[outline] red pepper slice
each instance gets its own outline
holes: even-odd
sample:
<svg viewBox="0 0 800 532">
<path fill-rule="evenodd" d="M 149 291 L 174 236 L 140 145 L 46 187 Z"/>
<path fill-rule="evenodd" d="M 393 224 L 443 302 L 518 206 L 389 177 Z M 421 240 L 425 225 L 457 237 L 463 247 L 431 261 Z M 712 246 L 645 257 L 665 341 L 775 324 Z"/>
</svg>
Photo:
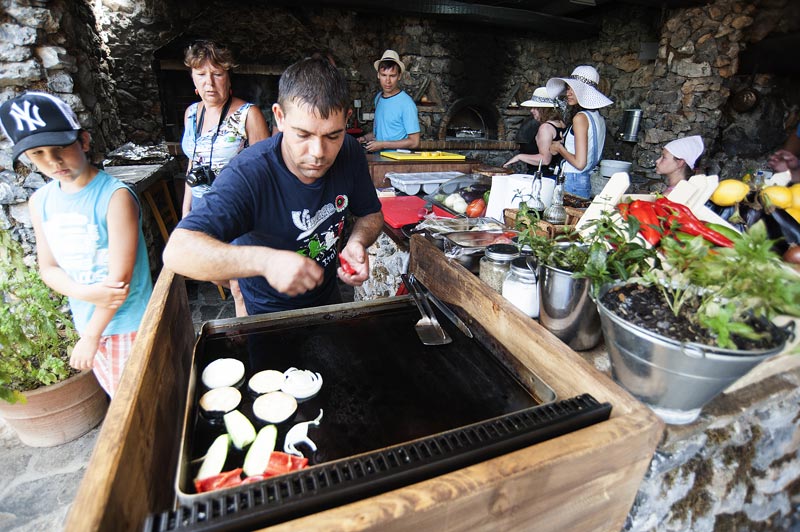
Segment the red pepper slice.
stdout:
<svg viewBox="0 0 800 532">
<path fill-rule="evenodd" d="M 339 255 L 339 258 L 340 264 L 344 272 L 349 275 L 353 275 L 356 274 L 356 271 L 352 266 L 343 256 Z"/>
<path fill-rule="evenodd" d="M 622 218 L 627 221 L 629 212 L 630 203 L 619 203 L 618 205 L 617 203 L 617 208 Z"/>
<path fill-rule="evenodd" d="M 285 474 L 294 471 L 300 470 L 307 467 L 308 459 L 299 457 L 278 451 L 273 451 L 270 456 L 267 467 L 264 474 L 266 476 L 273 476 Z"/>
<path fill-rule="evenodd" d="M 658 244 L 662 236 L 661 231 L 661 224 L 654 208 L 654 203 L 641 200 L 634 200 L 628 208 L 628 215 L 636 218 L 640 224 L 640 232 L 647 242 L 654 246 Z"/>
<path fill-rule="evenodd" d="M 195 480 L 194 482 L 197 493 L 201 493 L 240 485 L 242 482 L 241 476 L 242 472 L 242 468 L 237 468 L 230 471 L 220 473 L 220 474 L 200 480 Z"/>
<path fill-rule="evenodd" d="M 706 240 L 720 247 L 733 247 L 733 241 L 728 238 L 724 235 L 708 227 L 694 215 L 690 208 L 682 204 L 674 202 L 664 197 L 661 197 L 656 200 L 656 205 L 667 210 L 671 211 L 670 223 L 676 219 L 679 230 L 694 236 L 701 236 Z"/>
</svg>

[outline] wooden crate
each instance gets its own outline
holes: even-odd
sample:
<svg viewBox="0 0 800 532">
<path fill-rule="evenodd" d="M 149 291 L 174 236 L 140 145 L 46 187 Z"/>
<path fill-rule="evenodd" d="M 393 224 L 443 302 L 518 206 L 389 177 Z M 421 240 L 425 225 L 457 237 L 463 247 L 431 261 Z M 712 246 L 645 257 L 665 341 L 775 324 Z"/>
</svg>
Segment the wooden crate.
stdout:
<svg viewBox="0 0 800 532">
<path fill-rule="evenodd" d="M 542 219 L 537 223 L 536 234 L 550 238 L 553 238 L 558 235 L 573 229 L 575 225 L 585 211 L 585 209 L 580 209 L 564 206 L 567 216 L 566 225 L 555 225 Z M 503 210 L 504 218 L 504 223 L 511 228 L 516 228 L 518 209 L 507 208 Z"/>
<path fill-rule="evenodd" d="M 663 424 L 656 416 L 545 329 L 526 316 L 460 265 L 447 260 L 442 252 L 417 234 L 411 238 L 410 271 L 462 316 L 474 332 L 489 348 L 500 343 L 510 355 L 501 361 L 511 372 L 520 367 L 538 374 L 562 399 L 586 393 L 613 406 L 609 420 L 437 477 L 270 527 L 277 531 L 388 531 L 451 530 L 488 531 L 506 530 L 573 531 L 620 530 L 661 435 Z M 117 396 L 113 400 L 64 528 L 68 531 L 140 530 L 148 513 L 169 509 L 173 501 L 177 454 L 194 336 L 183 279 L 164 269 L 158 280 Z M 366 303 L 354 303 L 354 310 Z"/>
</svg>

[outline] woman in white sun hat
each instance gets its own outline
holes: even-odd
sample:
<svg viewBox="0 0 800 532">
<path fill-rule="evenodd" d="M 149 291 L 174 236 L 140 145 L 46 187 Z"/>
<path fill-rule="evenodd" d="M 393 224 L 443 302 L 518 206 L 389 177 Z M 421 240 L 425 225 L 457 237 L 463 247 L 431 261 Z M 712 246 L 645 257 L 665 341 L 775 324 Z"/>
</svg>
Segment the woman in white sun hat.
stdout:
<svg viewBox="0 0 800 532">
<path fill-rule="evenodd" d="M 549 149 L 553 155 L 561 155 L 564 159 L 562 166 L 565 176 L 564 191 L 586 198 L 591 196 L 590 174 L 600 161 L 604 145 L 606 133 L 605 120 L 597 110 L 612 104 L 611 100 L 598 90 L 599 74 L 593 66 L 582 65 L 575 68 L 569 77 L 561 78 L 551 78 L 546 84 L 548 95 L 554 98 L 560 96 L 566 90 L 565 96 L 567 103 L 575 113 L 567 130 L 564 142 L 554 142 Z"/>
<path fill-rule="evenodd" d="M 657 160 L 655 169 L 657 174 L 664 176 L 667 187 L 663 192 L 665 195 L 672 191 L 679 182 L 687 179 L 693 175 L 696 162 L 705 149 L 702 137 L 695 135 L 674 140 L 666 144 L 662 149 L 661 156 Z"/>
<path fill-rule="evenodd" d="M 520 106 L 531 108 L 531 116 L 540 124 L 535 137 L 535 144 L 528 153 L 522 153 L 515 155 L 502 166 L 507 167 L 518 161 L 522 161 L 528 164 L 528 172 L 534 171 L 541 161 L 543 169 L 547 169 L 546 175 L 554 175 L 562 159 L 560 155 L 552 155 L 549 148 L 554 141 L 561 141 L 566 129 L 558 99 L 549 97 L 545 87 L 538 87 L 533 93 L 531 99 L 521 102 Z"/>
</svg>

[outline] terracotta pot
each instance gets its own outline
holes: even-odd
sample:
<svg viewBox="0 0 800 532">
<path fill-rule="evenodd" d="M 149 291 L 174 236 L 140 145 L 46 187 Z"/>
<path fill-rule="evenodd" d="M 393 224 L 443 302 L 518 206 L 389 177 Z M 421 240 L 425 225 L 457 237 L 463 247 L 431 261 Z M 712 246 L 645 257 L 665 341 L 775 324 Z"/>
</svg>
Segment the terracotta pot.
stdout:
<svg viewBox="0 0 800 532">
<path fill-rule="evenodd" d="M 0 416 L 15 431 L 22 442 L 32 447 L 51 447 L 71 441 L 83 435 L 96 426 L 104 417 L 108 404 L 107 397 L 91 371 L 85 371 L 57 384 L 42 387 L 24 393 L 28 403 L 9 404 L 0 400 Z"/>
</svg>

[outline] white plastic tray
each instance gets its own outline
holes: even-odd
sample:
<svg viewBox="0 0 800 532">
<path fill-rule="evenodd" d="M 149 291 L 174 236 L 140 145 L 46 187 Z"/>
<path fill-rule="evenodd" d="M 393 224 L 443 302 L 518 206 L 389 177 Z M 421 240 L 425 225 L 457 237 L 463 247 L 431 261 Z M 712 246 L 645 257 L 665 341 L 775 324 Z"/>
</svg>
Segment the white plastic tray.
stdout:
<svg viewBox="0 0 800 532">
<path fill-rule="evenodd" d="M 458 172 L 450 171 L 448 172 L 399 173 L 393 172 L 387 172 L 386 177 L 390 180 L 393 187 L 409 195 L 415 195 L 419 193 L 421 188 L 426 194 L 430 194 L 437 190 L 440 184 L 465 174 Z"/>
</svg>

